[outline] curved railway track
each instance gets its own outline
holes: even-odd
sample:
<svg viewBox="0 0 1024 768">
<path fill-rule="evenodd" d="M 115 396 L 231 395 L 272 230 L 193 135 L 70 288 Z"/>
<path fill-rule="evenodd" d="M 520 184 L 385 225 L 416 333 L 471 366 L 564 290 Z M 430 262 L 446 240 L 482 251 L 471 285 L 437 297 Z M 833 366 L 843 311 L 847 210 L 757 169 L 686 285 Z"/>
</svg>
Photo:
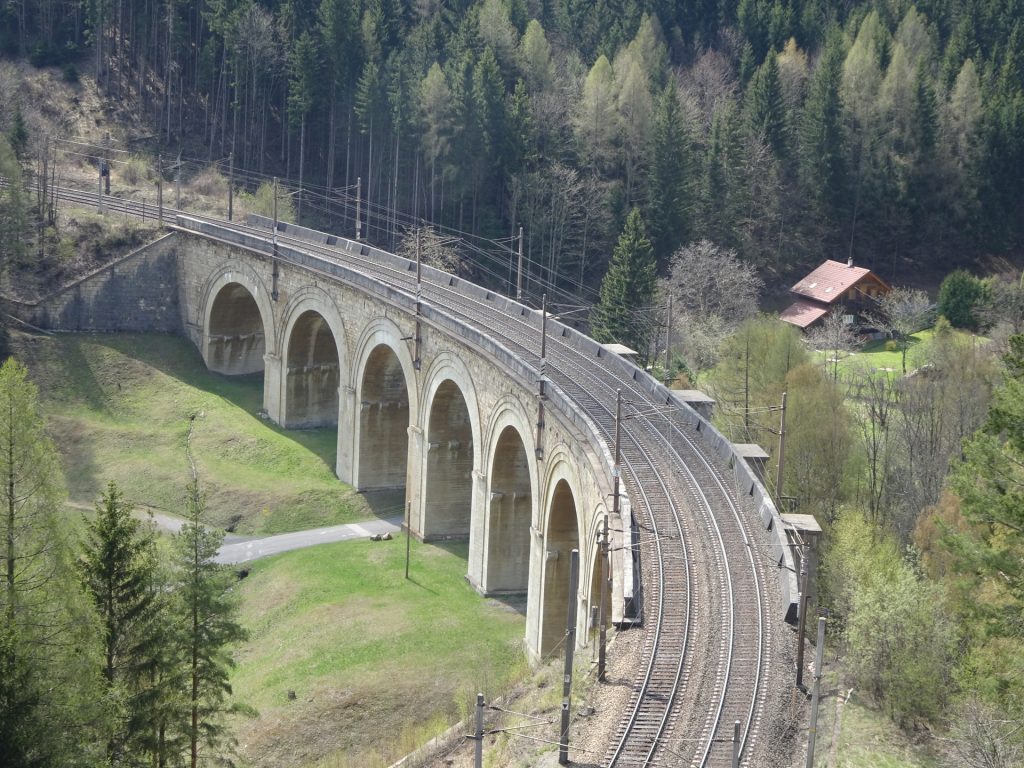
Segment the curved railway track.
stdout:
<svg viewBox="0 0 1024 768">
<path fill-rule="evenodd" d="M 548 335 L 547 357 L 541 361 L 537 311 L 511 313 L 499 311 L 495 304 L 466 295 L 427 269 L 418 295 L 414 273 L 389 266 L 360 253 L 278 233 L 277 241 L 320 258 L 328 276 L 334 263 L 344 265 L 428 303 L 458 321 L 476 328 L 533 366 L 590 418 L 607 444 L 613 443 L 616 393 L 620 389 L 630 410 L 622 421 L 622 476 L 638 527 L 644 601 L 644 633 L 640 670 L 604 761 L 608 766 L 732 766 L 733 750 L 738 748 L 741 766 L 754 766 L 768 692 L 764 676 L 772 653 L 771 593 L 762 550 L 752 540 L 753 512 L 741 502 L 724 467 L 701 448 L 692 413 L 669 400 L 657 400 L 632 378 L 595 360 L 557 334 Z M 153 206 L 107 196 L 103 202 L 113 212 L 156 219 Z M 268 230 L 185 213 L 181 214 L 269 241 Z M 96 194 L 61 188 L 58 197 L 86 205 L 96 205 Z M 180 212 L 164 208 L 165 223 Z M 735 723 L 739 723 L 739 741 L 734 743 Z"/>
</svg>

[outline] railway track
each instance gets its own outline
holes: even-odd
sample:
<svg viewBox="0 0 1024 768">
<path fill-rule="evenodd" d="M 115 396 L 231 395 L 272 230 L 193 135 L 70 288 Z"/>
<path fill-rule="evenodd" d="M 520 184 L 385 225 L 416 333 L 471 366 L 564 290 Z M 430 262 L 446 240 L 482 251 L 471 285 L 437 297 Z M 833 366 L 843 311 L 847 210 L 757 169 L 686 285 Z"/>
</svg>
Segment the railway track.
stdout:
<svg viewBox="0 0 1024 768">
<path fill-rule="evenodd" d="M 546 358 L 541 361 L 537 311 L 510 313 L 461 291 L 427 269 L 419 293 L 421 299 L 457 321 L 476 328 L 537 369 L 592 421 L 607 444 L 613 443 L 616 393 L 621 390 L 628 409 L 622 424 L 622 479 L 638 526 L 645 615 L 640 671 L 632 686 L 630 700 L 603 760 L 607 766 L 732 766 L 735 749 L 741 766 L 757 765 L 757 744 L 767 699 L 766 672 L 772 653 L 771 593 L 762 552 L 753 539 L 754 513 L 742 504 L 725 469 L 703 451 L 692 413 L 670 399 L 660 400 L 615 366 L 603 366 L 560 334 L 549 335 Z M 332 264 L 353 268 L 410 295 L 418 295 L 413 272 L 386 265 L 357 249 L 349 250 L 279 233 L 276 241 L 322 259 L 322 271 L 330 276 Z M 104 202 L 110 212 L 156 219 L 153 206 L 106 196 Z M 184 215 L 267 240 L 268 230 L 190 214 Z M 59 199 L 95 206 L 96 194 L 61 188 Z M 164 221 L 169 223 L 178 212 L 164 208 Z"/>
</svg>

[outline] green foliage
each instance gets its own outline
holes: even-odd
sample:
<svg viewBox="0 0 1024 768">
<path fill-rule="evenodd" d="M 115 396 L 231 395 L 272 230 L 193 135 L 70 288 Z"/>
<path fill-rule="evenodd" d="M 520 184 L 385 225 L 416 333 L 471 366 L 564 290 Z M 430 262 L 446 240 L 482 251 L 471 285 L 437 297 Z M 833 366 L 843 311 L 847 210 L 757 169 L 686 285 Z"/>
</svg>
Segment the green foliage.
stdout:
<svg viewBox="0 0 1024 768">
<path fill-rule="evenodd" d="M 690 131 L 683 115 L 676 86 L 671 85 L 662 92 L 657 104 L 654 119 L 651 154 L 652 165 L 649 177 L 648 216 L 651 226 L 651 239 L 659 259 L 664 259 L 680 245 L 688 241 L 692 227 L 693 205 L 693 181 L 694 163 L 692 155 Z"/>
<path fill-rule="evenodd" d="M 844 402 L 844 393 L 832 378 L 825 376 L 820 366 L 805 364 L 793 368 L 786 376 L 787 399 L 786 448 L 784 494 L 798 499 L 802 512 L 815 515 L 822 524 L 830 524 L 835 518 L 841 505 L 851 497 L 851 479 L 858 474 L 853 468 L 855 462 L 853 420 Z"/>
<path fill-rule="evenodd" d="M 977 327 L 976 310 L 986 297 L 984 282 L 964 270 L 957 270 L 946 276 L 941 285 L 938 296 L 938 311 L 953 327 L 973 329 Z"/>
<path fill-rule="evenodd" d="M 248 212 L 268 217 L 274 217 L 274 195 L 275 185 L 271 182 L 263 182 L 252 195 L 243 191 L 238 194 L 238 204 Z M 296 221 L 295 207 L 291 196 L 282 185 L 277 185 L 277 215 L 279 221 Z"/>
<path fill-rule="evenodd" d="M 150 728 L 152 681 L 155 659 L 161 654 L 157 647 L 167 639 L 154 631 L 158 624 L 155 611 L 161 605 L 154 587 L 157 564 L 153 538 L 132 515 L 132 510 L 115 483 L 111 482 L 96 507 L 96 517 L 87 522 L 84 551 L 79 563 L 82 581 L 95 606 L 103 628 L 100 639 L 104 647 L 103 673 L 111 699 L 121 703 L 118 721 L 107 745 L 107 758 L 111 765 L 121 765 L 145 744 Z"/>
<path fill-rule="evenodd" d="M 898 725 L 908 728 L 922 720 L 935 723 L 949 694 L 949 673 L 956 645 L 956 632 L 943 607 L 941 588 L 922 579 L 910 562 L 902 557 L 893 539 L 871 527 L 857 511 L 846 511 L 833 526 L 823 572 L 823 588 L 837 625 L 842 627 L 849 651 L 847 656 L 856 687 L 881 706 Z"/>
<path fill-rule="evenodd" d="M 23 159 L 27 151 L 29 134 L 20 105 L 16 105 L 15 109 L 7 135 L 11 148 L 19 159 Z"/>
<path fill-rule="evenodd" d="M 634 208 L 629 214 L 625 226 L 613 253 L 611 263 L 601 285 L 600 298 L 591 315 L 591 327 L 593 338 L 604 343 L 619 342 L 635 350 L 641 362 L 645 362 L 650 354 L 650 343 L 653 338 L 653 323 L 651 312 L 655 294 L 656 276 L 653 249 L 646 235 L 640 211 Z"/>
<path fill-rule="evenodd" d="M 224 535 L 208 528 L 204 523 L 205 502 L 201 495 L 197 481 L 188 486 L 186 508 L 187 522 L 175 537 L 173 590 L 175 599 L 173 606 L 180 626 L 178 662 L 181 666 L 185 685 L 183 693 L 184 709 L 178 727 L 185 735 L 192 768 L 196 767 L 201 753 L 204 764 L 233 746 L 223 720 L 227 714 L 238 709 L 230 700 L 229 676 L 234 664 L 230 646 L 246 639 L 247 633 L 236 621 L 237 599 L 232 590 L 235 577 L 229 568 L 214 561 Z"/>
<path fill-rule="evenodd" d="M 949 533 L 945 541 L 956 556 L 958 569 L 971 586 L 971 599 L 962 605 L 968 615 L 982 620 L 976 624 L 975 662 L 983 671 L 975 675 L 990 685 L 995 698 L 1021 706 L 1024 701 L 1024 688 L 1019 676 L 984 657 L 999 657 L 1008 640 L 1016 647 L 1024 633 L 1024 469 L 1024 335 L 1011 338 L 1010 352 L 1005 357 L 1007 373 L 1004 381 L 993 397 L 986 424 L 963 447 L 964 460 L 954 470 L 952 485 L 961 500 L 961 513 L 971 525 L 969 530 Z"/>
<path fill-rule="evenodd" d="M 23 260 L 26 250 L 24 239 L 28 221 L 28 198 L 23 184 L 21 168 L 15 153 L 6 137 L 0 135 L 0 176 L 6 180 L 7 184 L 0 188 L 0 270 L 6 269 L 11 263 L 18 264 Z"/>
<path fill-rule="evenodd" d="M 0 650 L 0 737 L 5 766 L 88 766 L 100 757 L 105 737 L 107 700 L 100 691 L 99 661 L 93 641 L 98 627 L 77 586 L 71 563 L 70 525 L 59 516 L 62 490 L 56 451 L 45 434 L 35 386 L 28 379 L 26 369 L 12 358 L 0 367 L 0 480 L 0 568 L 2 572 Z"/>
</svg>

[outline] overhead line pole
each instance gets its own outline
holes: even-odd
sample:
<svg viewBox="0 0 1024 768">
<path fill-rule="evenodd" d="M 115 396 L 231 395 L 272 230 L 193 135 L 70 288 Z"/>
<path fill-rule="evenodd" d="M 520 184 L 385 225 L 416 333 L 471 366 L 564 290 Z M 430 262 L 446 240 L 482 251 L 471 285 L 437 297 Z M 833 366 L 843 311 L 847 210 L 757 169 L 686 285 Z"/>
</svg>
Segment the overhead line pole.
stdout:
<svg viewBox="0 0 1024 768">
<path fill-rule="evenodd" d="M 537 458 L 542 460 L 544 451 L 543 446 L 544 414 L 544 401 L 546 397 L 545 383 L 546 365 L 546 337 L 547 315 L 547 293 L 542 296 L 541 342 L 540 365 L 540 374 L 538 384 L 538 410 L 536 448 L 535 449 Z"/>
<path fill-rule="evenodd" d="M 565 659 L 563 683 L 563 693 L 559 742 L 559 764 L 566 766 L 569 762 L 568 747 L 571 701 L 572 673 L 575 647 L 577 604 L 576 594 L 578 587 L 579 549 L 572 549 L 570 556 L 570 582 L 567 624 Z"/>
<path fill-rule="evenodd" d="M 606 608 L 609 573 L 610 569 L 608 561 L 609 543 L 608 539 L 609 533 L 607 515 L 603 522 L 602 551 L 602 572 L 599 632 L 598 680 L 605 681 L 606 674 L 607 612 Z M 616 396 L 615 437 L 614 452 L 612 514 L 618 521 L 620 513 L 621 437 L 621 417 L 622 391 L 618 388 Z"/>
<path fill-rule="evenodd" d="M 518 236 L 518 267 L 517 271 L 516 300 L 521 302 L 522 298 L 523 268 L 524 251 L 523 234 L 523 228 L 520 224 Z"/>
</svg>

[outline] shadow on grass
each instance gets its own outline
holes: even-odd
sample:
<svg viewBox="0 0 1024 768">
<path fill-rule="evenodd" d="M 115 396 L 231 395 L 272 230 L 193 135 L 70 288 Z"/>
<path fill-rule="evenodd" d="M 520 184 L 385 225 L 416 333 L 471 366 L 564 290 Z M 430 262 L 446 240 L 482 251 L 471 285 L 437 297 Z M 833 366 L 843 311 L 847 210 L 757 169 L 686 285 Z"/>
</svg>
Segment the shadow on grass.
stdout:
<svg viewBox="0 0 1024 768">
<path fill-rule="evenodd" d="M 126 334 L 89 336 L 90 343 L 99 344 L 145 364 L 166 375 L 190 386 L 220 397 L 255 418 L 260 418 L 264 400 L 262 372 L 237 376 L 228 376 L 212 372 L 207 369 L 197 348 L 182 337 L 166 334 Z M 336 462 L 337 428 L 286 430 L 266 418 L 261 420 L 270 429 L 285 436 L 320 458 L 333 472 Z"/>
</svg>

